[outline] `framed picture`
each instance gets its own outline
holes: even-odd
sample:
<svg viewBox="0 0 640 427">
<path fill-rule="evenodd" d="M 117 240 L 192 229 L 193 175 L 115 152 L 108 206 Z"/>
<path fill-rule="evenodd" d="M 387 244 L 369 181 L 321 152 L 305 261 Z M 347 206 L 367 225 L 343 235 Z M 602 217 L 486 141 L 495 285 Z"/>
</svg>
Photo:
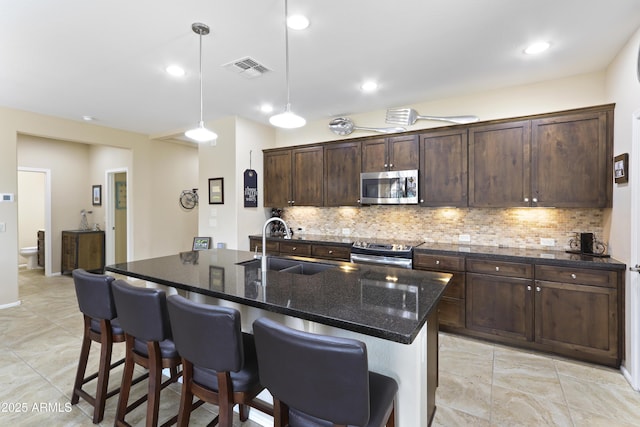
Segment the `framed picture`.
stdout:
<svg viewBox="0 0 640 427">
<path fill-rule="evenodd" d="M 628 182 L 628 153 L 625 153 L 614 157 L 614 175 L 615 183 L 624 183 Z"/>
<path fill-rule="evenodd" d="M 225 271 L 223 267 L 210 266 L 210 290 L 224 291 L 224 275 Z"/>
<path fill-rule="evenodd" d="M 95 206 L 101 206 L 102 202 L 102 186 L 100 185 L 93 185 L 92 188 L 92 205 Z"/>
<path fill-rule="evenodd" d="M 221 176 L 220 178 L 213 178 L 209 179 L 209 204 L 224 204 L 224 180 Z"/>
<path fill-rule="evenodd" d="M 194 237 L 192 250 L 195 251 L 206 250 L 210 249 L 211 245 L 211 238 L 209 237 Z"/>
</svg>

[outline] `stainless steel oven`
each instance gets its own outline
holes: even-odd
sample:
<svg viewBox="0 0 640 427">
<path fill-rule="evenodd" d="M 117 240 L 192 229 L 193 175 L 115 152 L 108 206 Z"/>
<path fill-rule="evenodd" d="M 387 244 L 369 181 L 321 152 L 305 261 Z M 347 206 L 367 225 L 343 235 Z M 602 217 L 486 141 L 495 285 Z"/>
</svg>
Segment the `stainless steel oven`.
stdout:
<svg viewBox="0 0 640 427">
<path fill-rule="evenodd" d="M 378 265 L 383 265 L 411 269 L 412 265 L 413 244 L 401 243 L 374 243 L 361 241 L 357 241 L 352 245 L 351 252 L 351 262 L 356 263 Z"/>
</svg>

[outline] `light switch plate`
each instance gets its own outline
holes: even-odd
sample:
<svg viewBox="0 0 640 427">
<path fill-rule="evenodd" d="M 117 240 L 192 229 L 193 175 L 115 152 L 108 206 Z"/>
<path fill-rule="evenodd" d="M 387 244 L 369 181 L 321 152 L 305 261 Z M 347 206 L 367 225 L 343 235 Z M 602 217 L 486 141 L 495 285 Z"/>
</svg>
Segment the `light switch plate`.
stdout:
<svg viewBox="0 0 640 427">
<path fill-rule="evenodd" d="M 6 232 L 6 223 L 2 222 L 0 224 L 0 232 Z"/>
<path fill-rule="evenodd" d="M 545 246 L 555 246 L 555 240 L 552 238 L 541 238 L 540 241 L 540 245 Z"/>
</svg>

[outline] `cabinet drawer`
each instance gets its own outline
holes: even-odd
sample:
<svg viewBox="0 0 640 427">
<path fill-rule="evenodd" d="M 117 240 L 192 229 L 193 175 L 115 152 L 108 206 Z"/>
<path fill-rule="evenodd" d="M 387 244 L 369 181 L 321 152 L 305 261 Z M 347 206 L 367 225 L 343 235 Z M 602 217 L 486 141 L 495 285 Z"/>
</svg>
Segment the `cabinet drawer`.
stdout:
<svg viewBox="0 0 640 427">
<path fill-rule="evenodd" d="M 490 260 L 468 259 L 466 263 L 468 272 L 488 274 L 508 277 L 529 278 L 533 278 L 533 266 L 530 264 Z"/>
<path fill-rule="evenodd" d="M 617 287 L 617 275 L 615 271 L 597 270 L 568 267 L 563 267 L 543 265 L 536 265 L 535 270 L 535 276 L 536 280 L 543 280 L 556 282 L 573 283 L 594 286 L 609 287 L 613 288 Z"/>
<path fill-rule="evenodd" d="M 292 242 L 280 242 L 279 249 L 281 254 L 298 255 L 305 256 L 303 255 L 310 256 L 311 254 L 311 244 L 306 243 Z"/>
<path fill-rule="evenodd" d="M 324 245 L 320 245 L 312 244 L 311 249 L 311 255 L 314 257 L 332 259 L 338 259 L 348 261 L 350 260 L 350 247 L 340 246 Z"/>
<path fill-rule="evenodd" d="M 418 253 L 414 253 L 414 268 L 425 268 L 433 270 L 440 270 L 445 271 L 449 270 L 456 271 L 464 271 L 465 265 L 465 258 L 463 257 L 444 255 L 427 254 L 416 252 Z"/>
<path fill-rule="evenodd" d="M 278 254 L 280 249 L 279 248 L 279 242 L 275 241 L 271 241 L 267 240 L 266 243 L 266 252 L 269 254 Z M 262 244 L 261 240 L 254 239 L 250 239 L 250 251 L 255 252 L 253 251 L 262 252 Z"/>
</svg>

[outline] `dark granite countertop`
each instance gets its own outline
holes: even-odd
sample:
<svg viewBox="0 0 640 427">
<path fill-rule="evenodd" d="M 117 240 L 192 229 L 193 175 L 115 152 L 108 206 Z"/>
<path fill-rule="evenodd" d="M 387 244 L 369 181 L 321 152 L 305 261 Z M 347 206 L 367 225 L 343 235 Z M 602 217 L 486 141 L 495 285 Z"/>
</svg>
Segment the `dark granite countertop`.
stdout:
<svg viewBox="0 0 640 427">
<path fill-rule="evenodd" d="M 314 275 L 305 275 L 274 271 L 267 271 L 266 286 L 260 284 L 259 261 L 254 262 L 252 252 L 223 249 L 206 250 L 106 266 L 108 271 L 258 308 L 324 324 L 400 343 L 410 344 L 424 325 L 430 313 L 434 310 L 451 276 L 445 273 L 436 273 L 379 266 L 372 266 L 295 257 L 280 257 L 305 261 L 316 261 L 334 266 Z"/>
<path fill-rule="evenodd" d="M 552 250 L 515 248 L 477 245 L 450 244 L 418 242 L 395 242 L 404 243 L 414 246 L 414 252 L 461 256 L 473 256 L 474 258 L 493 259 L 509 257 L 512 262 L 538 263 L 544 261 L 545 264 L 552 265 L 607 269 L 626 270 L 626 265 L 610 257 L 598 257 L 571 253 L 561 250 Z M 293 240 L 317 243 L 352 245 L 353 242 L 363 240 L 375 240 L 380 243 L 379 239 L 365 238 L 353 236 L 307 235 L 294 235 Z M 268 236 L 267 240 L 285 241 L 282 236 Z M 250 238 L 261 238 L 261 235 L 251 235 Z"/>
<path fill-rule="evenodd" d="M 539 263 L 543 262 L 548 265 L 624 270 L 626 269 L 626 265 L 610 257 L 599 257 L 570 253 L 559 250 L 524 249 L 516 248 L 505 248 L 489 246 L 473 245 L 463 245 L 424 243 L 413 249 L 416 252 L 458 256 L 462 255 L 485 259 L 492 259 L 510 257 L 509 261 L 531 263 Z"/>
</svg>

